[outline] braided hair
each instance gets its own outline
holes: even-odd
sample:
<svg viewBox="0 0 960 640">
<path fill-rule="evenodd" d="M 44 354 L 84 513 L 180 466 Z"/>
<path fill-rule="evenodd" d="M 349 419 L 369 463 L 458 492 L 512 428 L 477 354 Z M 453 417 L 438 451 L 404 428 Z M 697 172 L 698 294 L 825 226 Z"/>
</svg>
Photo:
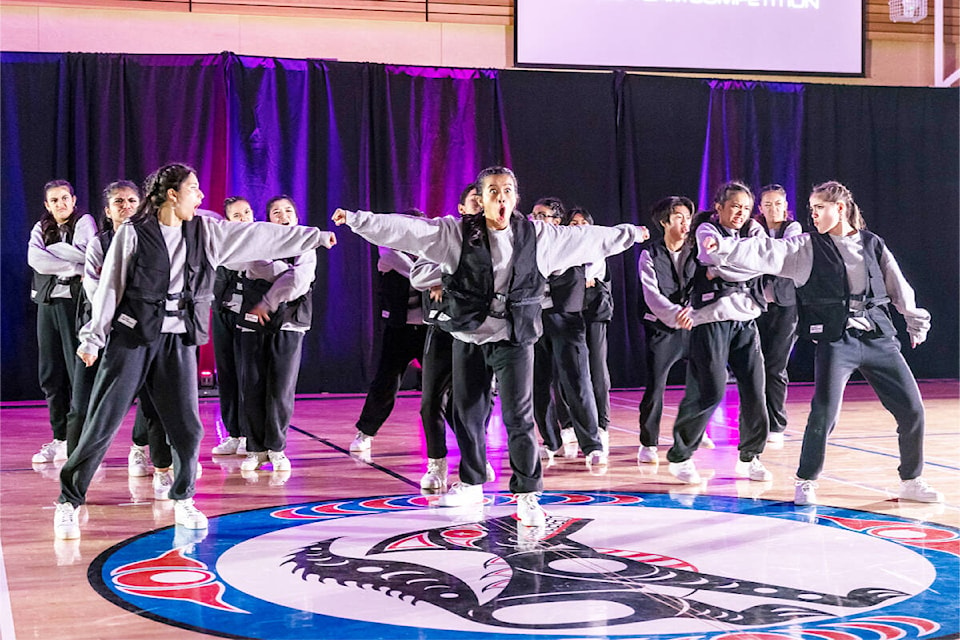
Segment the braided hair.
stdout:
<svg viewBox="0 0 960 640">
<path fill-rule="evenodd" d="M 849 189 L 842 184 L 836 181 L 828 181 L 813 187 L 811 196 L 815 196 L 827 202 L 843 202 L 845 206 L 847 219 L 848 223 L 856 230 L 866 229 L 866 225 L 859 207 L 854 200 L 853 196 Z"/>
<path fill-rule="evenodd" d="M 182 183 L 192 174 L 196 173 L 192 167 L 181 163 L 172 163 L 163 166 L 147 177 L 144 183 L 143 192 L 144 196 L 136 212 L 130 220 L 138 221 L 150 216 L 156 216 L 161 207 L 167 200 L 167 193 L 169 189 L 179 190 Z"/>
</svg>

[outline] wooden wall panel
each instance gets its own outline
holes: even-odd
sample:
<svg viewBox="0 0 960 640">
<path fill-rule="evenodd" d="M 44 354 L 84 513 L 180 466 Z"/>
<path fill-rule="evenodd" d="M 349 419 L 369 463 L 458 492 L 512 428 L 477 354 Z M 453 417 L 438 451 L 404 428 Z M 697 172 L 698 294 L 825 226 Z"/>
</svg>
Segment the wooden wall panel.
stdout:
<svg viewBox="0 0 960 640">
<path fill-rule="evenodd" d="M 514 0 L 3 0 L 5 4 L 19 4 L 80 7 L 147 9 L 183 12 L 300 15 L 314 17 L 389 20 L 416 22 L 453 22 L 475 24 L 512 25 L 514 17 Z M 927 0 L 928 17 L 919 23 L 890 22 L 888 0 L 866 0 L 866 21 L 867 39 L 878 39 L 931 41 L 934 33 L 934 0 Z M 960 42 L 960 0 L 944 0 L 945 38 L 951 42 Z M 852 0 L 821 0 L 826 1 L 856 1 Z"/>
</svg>

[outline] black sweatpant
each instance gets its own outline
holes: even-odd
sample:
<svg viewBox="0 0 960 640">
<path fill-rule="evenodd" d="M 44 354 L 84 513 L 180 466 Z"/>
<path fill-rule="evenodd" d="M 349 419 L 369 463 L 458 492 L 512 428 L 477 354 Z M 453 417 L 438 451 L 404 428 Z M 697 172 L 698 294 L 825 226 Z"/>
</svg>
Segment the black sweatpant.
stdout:
<svg viewBox="0 0 960 640">
<path fill-rule="evenodd" d="M 394 407 L 403 375 L 410 361 L 422 359 L 427 329 L 427 325 L 406 324 L 402 326 L 386 325 L 383 332 L 381 356 L 376 374 L 370 385 L 360 416 L 356 424 L 357 429 L 369 436 L 375 436 L 379 429 L 388 418 Z"/>
<path fill-rule="evenodd" d="M 67 440 L 67 417 L 70 410 L 70 404 L 74 366 L 78 344 L 76 323 L 77 303 L 73 298 L 53 298 L 50 303 L 39 303 L 37 307 L 38 370 L 39 384 L 48 405 L 49 417 L 54 440 Z"/>
<path fill-rule="evenodd" d="M 240 403 L 237 358 L 239 330 L 236 325 L 236 314 L 228 311 L 215 311 L 212 315 L 211 325 L 217 374 L 217 380 L 221 418 L 229 436 L 238 438 L 246 435 L 241 431 L 239 409 Z"/>
<path fill-rule="evenodd" d="M 560 445 L 556 420 L 548 422 L 547 415 L 551 397 L 551 384 L 554 380 L 570 412 L 580 449 L 586 454 L 603 448 L 600 441 L 596 402 L 590 375 L 589 357 L 584 323 L 579 314 L 569 314 L 558 312 L 543 312 L 543 334 L 535 348 L 535 370 L 533 382 L 534 415 L 545 445 L 552 450 L 558 449 Z"/>
<path fill-rule="evenodd" d="M 793 347 L 797 339 L 796 330 L 798 319 L 797 305 L 783 306 L 768 302 L 767 310 L 756 319 L 765 366 L 766 404 L 770 431 L 780 433 L 785 431 L 787 424 L 787 418 L 785 406 L 789 381 L 787 368 Z"/>
<path fill-rule="evenodd" d="M 453 427 L 461 455 L 459 474 L 462 483 L 474 485 L 486 482 L 486 444 L 485 423 L 490 410 L 492 390 L 491 383 L 494 374 L 498 380 L 502 417 L 508 438 L 509 459 L 512 471 L 509 486 L 511 492 L 518 493 L 542 491 L 542 471 L 534 429 L 532 391 L 533 371 L 533 346 L 501 342 L 477 345 L 454 340 L 453 351 L 453 391 L 454 413 Z"/>
<path fill-rule="evenodd" d="M 815 390 L 804 435 L 797 478 L 815 480 L 823 469 L 827 439 L 837 425 L 845 386 L 854 371 L 858 369 L 876 393 L 882 404 L 894 417 L 897 427 L 900 462 L 898 473 L 903 481 L 921 476 L 923 465 L 923 439 L 925 419 L 924 408 L 917 383 L 901 352 L 901 346 L 896 337 L 886 336 L 869 339 L 854 336 L 848 330 L 838 341 L 817 343 L 815 358 Z"/>
<path fill-rule="evenodd" d="M 428 327 L 424 345 L 422 363 L 422 389 L 420 413 L 427 449 L 427 456 L 432 459 L 445 458 L 448 452 L 445 435 L 445 422 L 452 422 L 452 397 L 453 337 L 434 325 Z"/>
<path fill-rule="evenodd" d="M 603 430 L 608 429 L 610 412 L 610 392 L 611 384 L 607 361 L 608 353 L 608 341 L 607 337 L 609 322 L 586 322 L 586 337 L 589 359 L 589 371 L 595 399 L 599 428 Z"/>
<path fill-rule="evenodd" d="M 686 358 L 688 354 L 690 331 L 684 330 L 671 331 L 650 322 L 644 322 L 646 349 L 646 370 L 645 389 L 639 407 L 639 438 L 642 446 L 658 446 L 664 402 L 664 395 L 671 369 L 679 361 Z"/>
<path fill-rule="evenodd" d="M 139 344 L 124 334 L 113 332 L 101 354 L 101 363 L 94 382 L 87 419 L 77 446 L 60 471 L 61 493 L 59 501 L 79 506 L 85 502 L 87 489 L 96 470 L 102 461 L 140 387 L 152 400 L 172 448 L 175 477 L 170 492 L 170 499 L 180 500 L 193 497 L 199 447 L 203 434 L 198 408 L 197 359 L 196 347 L 184 345 L 181 334 L 164 333 L 147 345 Z"/>
<path fill-rule="evenodd" d="M 161 421 L 148 395 L 141 391 L 138 395 L 137 411 L 132 433 L 132 441 L 139 446 L 149 445 L 149 453 L 151 461 L 155 467 L 163 469 L 168 468 L 172 465 L 172 456 Z M 75 364 L 70 412 L 67 419 L 67 454 L 72 454 L 78 443 L 85 425 L 94 383 L 102 361 L 98 359 L 92 367 L 87 367 L 80 358 L 75 356 Z"/>
<path fill-rule="evenodd" d="M 712 414 L 723 399 L 727 380 L 727 363 L 737 380 L 740 402 L 739 434 L 740 438 L 738 447 L 741 462 L 751 460 L 763 451 L 768 432 L 764 387 L 764 365 L 755 322 L 751 321 L 720 321 L 695 326 L 691 331 L 685 394 L 679 408 L 673 431 L 674 443 L 667 453 L 669 462 L 683 462 L 691 457 L 699 445 Z"/>
<path fill-rule="evenodd" d="M 304 332 L 282 330 L 277 332 L 242 331 L 239 338 L 240 354 L 239 361 L 240 371 L 239 382 L 241 391 L 240 410 L 241 431 L 247 436 L 247 452 L 285 451 L 287 434 L 294 409 L 295 396 L 300 366 Z"/>
</svg>

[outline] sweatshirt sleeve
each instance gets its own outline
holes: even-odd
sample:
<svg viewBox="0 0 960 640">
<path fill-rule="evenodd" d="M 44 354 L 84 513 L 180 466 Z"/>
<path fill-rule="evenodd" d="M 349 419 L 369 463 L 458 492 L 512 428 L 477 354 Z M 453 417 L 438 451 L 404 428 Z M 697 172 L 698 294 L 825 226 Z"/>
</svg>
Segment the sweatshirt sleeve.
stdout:
<svg viewBox="0 0 960 640">
<path fill-rule="evenodd" d="M 40 224 L 38 221 L 32 229 L 28 245 L 27 259 L 28 265 L 38 273 L 44 275 L 52 275 L 63 278 L 67 278 L 82 274 L 85 256 L 83 252 L 69 243 L 63 242 L 54 243 L 48 246 L 44 245 Z"/>
<path fill-rule="evenodd" d="M 884 277 L 884 284 L 892 304 L 903 315 L 906 322 L 908 332 L 914 345 L 918 345 L 924 342 L 931 325 L 931 316 L 928 311 L 916 306 L 915 293 L 913 289 L 906 280 L 895 258 L 885 245 L 881 256 L 880 267 Z"/>
<path fill-rule="evenodd" d="M 378 247 L 379 255 L 377 269 L 382 273 L 386 273 L 392 270 L 409 279 L 411 270 L 414 264 L 414 260 L 407 254 L 387 247 Z"/>
<path fill-rule="evenodd" d="M 540 272 L 546 277 L 553 273 L 560 272 L 575 266 L 602 260 L 609 256 L 618 254 L 644 240 L 642 227 L 630 224 L 623 224 L 612 227 L 595 225 L 573 226 L 558 226 L 534 221 L 537 235 L 537 261 Z"/>
<path fill-rule="evenodd" d="M 456 267 L 459 260 L 462 234 L 460 221 L 450 217 L 444 217 L 429 219 L 399 214 L 377 214 L 367 211 L 347 212 L 346 219 L 347 225 L 358 235 L 373 244 L 410 253 L 440 265 L 446 271 L 452 272 Z"/>
<path fill-rule="evenodd" d="M 435 263 L 422 259 L 418 259 L 411 270 L 410 277 L 411 286 L 420 291 L 425 291 L 435 286 L 442 285 L 442 273 L 439 265 Z"/>
<path fill-rule="evenodd" d="M 270 312 L 274 312 L 281 303 L 293 301 L 307 293 L 316 276 L 317 257 L 315 252 L 311 251 L 298 256 L 292 265 L 281 275 L 277 279 L 262 299 Z"/>
<path fill-rule="evenodd" d="M 679 327 L 676 321 L 677 314 L 684 308 L 680 305 L 674 304 L 662 294 L 652 260 L 648 250 L 641 251 L 638 267 L 641 286 L 645 304 L 655 316 L 659 320 L 669 327 L 675 329 Z"/>
<path fill-rule="evenodd" d="M 92 300 L 98 287 L 104 260 L 104 256 L 101 241 L 94 241 L 87 244 L 84 266 L 84 276 L 82 282 L 83 287 L 88 300 Z"/>
<path fill-rule="evenodd" d="M 713 228 L 708 225 L 702 225 L 697 230 L 698 258 L 702 263 L 713 266 L 730 268 L 745 275 L 754 276 L 764 274 L 776 275 L 792 279 L 797 286 L 801 286 L 809 280 L 813 259 L 813 249 L 809 234 L 801 234 L 791 238 L 775 239 L 763 234 L 754 235 L 747 238 L 723 237 Z M 708 250 L 705 245 L 708 238 L 714 238 L 718 244 L 715 250 Z"/>
<path fill-rule="evenodd" d="M 122 224 L 118 230 L 104 259 L 99 285 L 91 300 L 92 310 L 91 320 L 81 328 L 79 334 L 80 344 L 78 352 L 97 355 L 105 345 L 118 304 L 124 293 L 129 264 L 137 249 L 137 234 L 130 224 Z"/>
<path fill-rule="evenodd" d="M 225 265 L 232 265 L 259 260 L 278 259 L 301 255 L 322 246 L 328 248 L 332 246 L 333 233 L 321 230 L 315 227 L 297 226 L 290 227 L 267 222 L 256 222 L 241 224 L 218 220 L 207 217 L 199 217 L 205 229 L 204 240 L 207 259 L 214 267 Z"/>
</svg>

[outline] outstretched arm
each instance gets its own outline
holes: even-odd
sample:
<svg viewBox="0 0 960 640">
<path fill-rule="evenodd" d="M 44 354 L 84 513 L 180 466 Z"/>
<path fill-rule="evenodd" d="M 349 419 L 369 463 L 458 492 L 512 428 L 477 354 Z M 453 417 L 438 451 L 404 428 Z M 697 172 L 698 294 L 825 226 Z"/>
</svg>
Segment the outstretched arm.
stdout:
<svg viewBox="0 0 960 640">
<path fill-rule="evenodd" d="M 724 269 L 726 273 L 752 277 L 763 274 L 779 275 L 793 280 L 798 286 L 802 286 L 809 278 L 813 257 L 812 245 L 809 234 L 803 234 L 787 239 L 775 239 L 763 234 L 757 234 L 747 238 L 725 237 L 710 225 L 701 225 L 697 230 L 698 259 L 704 264 Z"/>
<path fill-rule="evenodd" d="M 462 233 L 459 220 L 449 217 L 429 219 L 399 214 L 378 214 L 366 211 L 349 211 L 338 208 L 331 219 L 338 225 L 346 224 L 358 235 L 373 244 L 407 252 L 435 263 L 452 271 L 459 260 Z"/>
<path fill-rule="evenodd" d="M 539 270 L 545 277 L 572 267 L 602 260 L 609 256 L 618 254 L 638 243 L 643 242 L 649 238 L 649 233 L 646 227 L 629 224 L 623 224 L 612 227 L 606 227 L 597 225 L 575 226 L 558 226 L 535 222 L 537 237 L 537 258 Z"/>
</svg>

